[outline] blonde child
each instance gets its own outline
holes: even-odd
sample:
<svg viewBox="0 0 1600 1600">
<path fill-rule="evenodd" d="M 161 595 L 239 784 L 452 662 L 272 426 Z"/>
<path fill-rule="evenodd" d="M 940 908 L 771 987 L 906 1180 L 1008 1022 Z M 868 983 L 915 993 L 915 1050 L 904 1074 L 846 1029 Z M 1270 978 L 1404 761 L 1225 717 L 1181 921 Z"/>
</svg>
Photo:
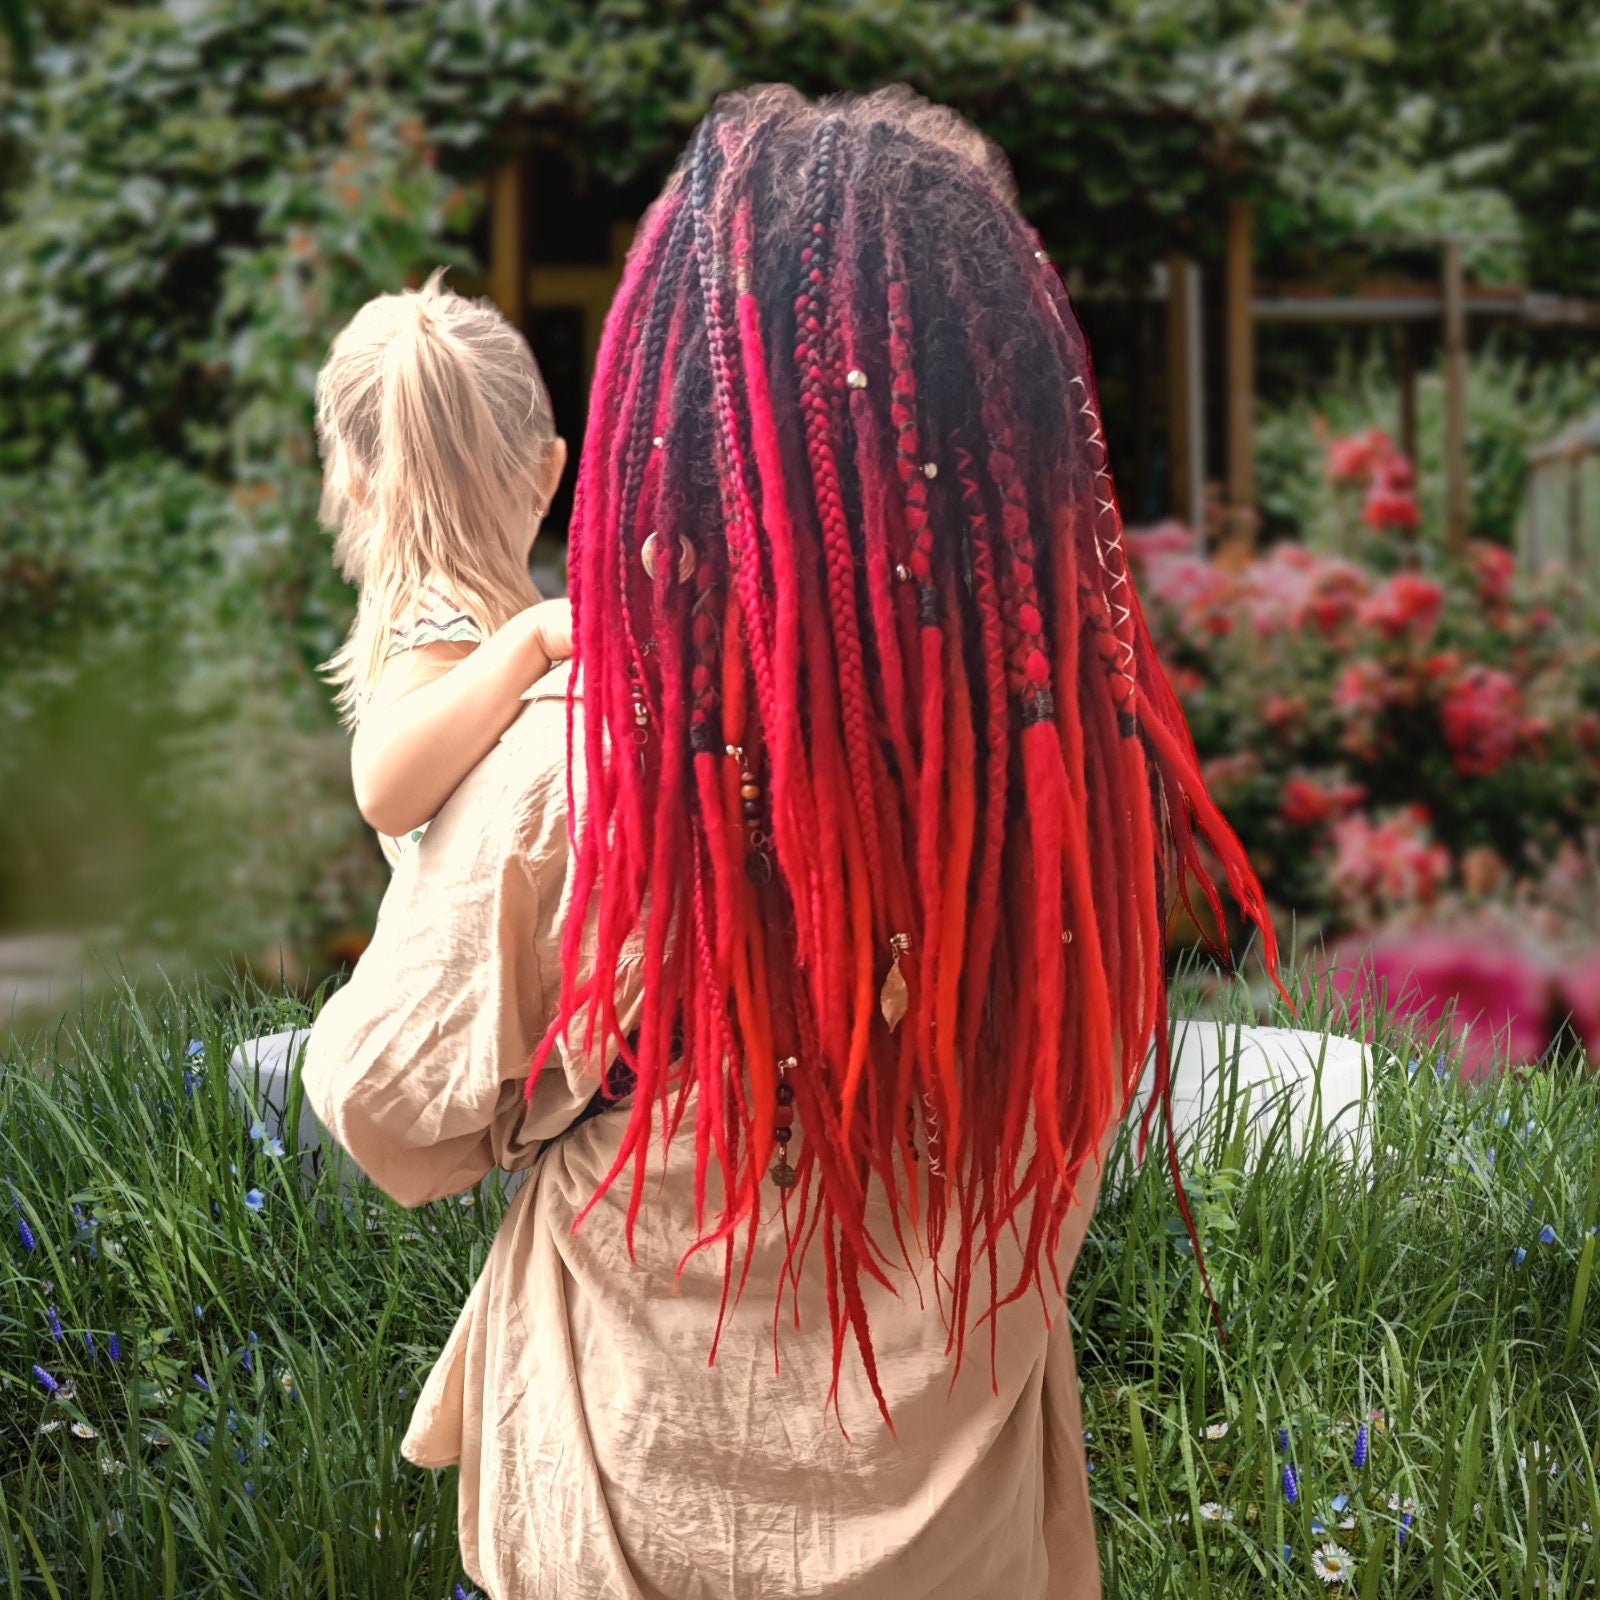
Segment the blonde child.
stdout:
<svg viewBox="0 0 1600 1600">
<path fill-rule="evenodd" d="M 324 465 L 322 520 L 335 532 L 334 557 L 361 595 L 348 640 L 326 665 L 344 721 L 353 728 L 352 771 L 356 800 L 392 865 L 515 718 L 526 690 L 572 649 L 567 602 L 542 602 L 528 573 L 529 554 L 567 460 L 539 370 L 524 339 L 488 301 L 468 300 L 443 287 L 441 268 L 417 291 L 381 295 L 366 304 L 336 337 L 316 384 L 317 429 Z"/>
</svg>

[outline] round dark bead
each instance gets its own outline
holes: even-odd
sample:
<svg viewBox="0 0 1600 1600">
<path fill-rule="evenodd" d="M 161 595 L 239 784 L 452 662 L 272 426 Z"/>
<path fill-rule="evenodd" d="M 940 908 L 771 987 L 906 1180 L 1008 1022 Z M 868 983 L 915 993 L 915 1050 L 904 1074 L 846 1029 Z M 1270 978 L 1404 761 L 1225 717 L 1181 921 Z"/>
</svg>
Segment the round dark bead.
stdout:
<svg viewBox="0 0 1600 1600">
<path fill-rule="evenodd" d="M 777 1087 L 776 1095 L 778 1104 L 785 1106 L 792 1104 L 794 1095 L 792 1087 L 786 1083 L 780 1083 Z"/>
<path fill-rule="evenodd" d="M 775 1128 L 773 1132 L 775 1141 L 781 1145 L 786 1145 L 792 1138 L 792 1128 L 780 1126 Z"/>
</svg>

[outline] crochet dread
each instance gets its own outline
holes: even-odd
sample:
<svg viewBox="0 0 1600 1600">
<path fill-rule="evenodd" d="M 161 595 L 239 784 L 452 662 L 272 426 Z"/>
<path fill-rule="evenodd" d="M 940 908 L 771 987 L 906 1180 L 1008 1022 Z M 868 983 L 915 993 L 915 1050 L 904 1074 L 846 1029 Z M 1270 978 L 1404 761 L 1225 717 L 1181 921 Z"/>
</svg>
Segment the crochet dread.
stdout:
<svg viewBox="0 0 1600 1600">
<path fill-rule="evenodd" d="M 1171 894 L 1196 881 L 1223 921 L 1213 859 L 1276 975 L 1276 952 L 1258 880 L 1202 784 L 1192 743 L 1153 652 L 1128 572 L 1088 354 L 1058 274 L 1018 214 L 1006 170 L 960 121 L 899 90 L 812 107 L 791 91 L 765 90 L 719 102 L 642 227 L 603 338 L 569 547 L 583 723 L 569 710 L 571 761 L 585 763 L 584 812 L 575 818 L 575 889 L 557 1017 L 529 1070 L 529 1094 L 558 1039 L 631 1069 L 633 1089 L 620 1149 L 599 1193 L 628 1174 L 628 1248 L 656 1144 L 668 1151 L 692 1105 L 696 1250 L 719 1251 L 725 1315 L 744 1287 L 762 1214 L 779 1206 L 788 1243 L 773 1314 L 775 1360 L 782 1300 L 820 1253 L 832 1342 L 832 1392 L 851 1344 L 881 1408 L 865 1279 L 897 1293 L 926 1258 L 958 1372 L 970 1332 L 987 1321 L 992 1362 L 999 1307 L 1055 1284 L 1057 1242 L 1083 1175 L 1156 1048 L 1160 1099 L 1168 1095 L 1163 934 Z M 624 948 L 643 948 L 639 1024 L 623 1038 L 617 996 Z"/>
</svg>

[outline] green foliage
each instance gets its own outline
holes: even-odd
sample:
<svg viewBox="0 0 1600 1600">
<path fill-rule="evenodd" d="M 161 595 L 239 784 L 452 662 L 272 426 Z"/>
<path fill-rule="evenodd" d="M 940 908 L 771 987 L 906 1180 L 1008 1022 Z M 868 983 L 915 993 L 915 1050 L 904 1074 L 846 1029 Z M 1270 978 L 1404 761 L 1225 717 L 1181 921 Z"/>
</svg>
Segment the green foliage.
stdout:
<svg viewBox="0 0 1600 1600">
<path fill-rule="evenodd" d="M 342 742 L 330 729 L 323 691 L 310 676 L 295 638 L 311 629 L 264 607 L 260 573 L 281 556 L 271 527 L 208 479 L 172 463 L 135 460 L 90 477 L 63 457 L 49 472 L 0 482 L 0 629 L 7 641 L 0 690 L 0 909 L 24 925 L 80 928 L 103 950 L 252 954 L 271 967 L 281 940 L 303 951 L 372 910 L 383 868 L 350 803 Z"/>
</svg>

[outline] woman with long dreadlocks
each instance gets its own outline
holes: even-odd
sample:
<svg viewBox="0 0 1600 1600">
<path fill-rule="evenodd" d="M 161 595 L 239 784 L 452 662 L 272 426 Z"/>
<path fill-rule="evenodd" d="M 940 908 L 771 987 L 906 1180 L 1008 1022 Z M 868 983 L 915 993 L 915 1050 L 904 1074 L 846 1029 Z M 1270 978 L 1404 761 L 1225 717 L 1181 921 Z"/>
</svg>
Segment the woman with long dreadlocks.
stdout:
<svg viewBox="0 0 1600 1600">
<path fill-rule="evenodd" d="M 1171 895 L 1196 880 L 1224 919 L 1199 855 L 1204 841 L 1274 961 L 1259 885 L 1206 792 L 1128 577 L 1087 350 L 1055 268 L 1019 214 L 1003 161 L 967 124 L 901 89 L 819 104 L 772 88 L 719 101 L 641 228 L 602 339 L 570 540 L 577 664 L 552 673 L 397 872 L 370 950 L 316 1024 L 304 1076 L 316 1110 L 377 1183 L 408 1205 L 467 1189 L 495 1167 L 530 1169 L 413 1416 L 402 1450 L 415 1464 L 458 1464 L 464 1564 L 496 1599 L 784 1595 L 893 1600 L 1099 1595 L 1065 1285 L 1088 1221 L 1109 1139 L 1152 1046 L 1165 1047 L 1164 921 Z"/>
</svg>

